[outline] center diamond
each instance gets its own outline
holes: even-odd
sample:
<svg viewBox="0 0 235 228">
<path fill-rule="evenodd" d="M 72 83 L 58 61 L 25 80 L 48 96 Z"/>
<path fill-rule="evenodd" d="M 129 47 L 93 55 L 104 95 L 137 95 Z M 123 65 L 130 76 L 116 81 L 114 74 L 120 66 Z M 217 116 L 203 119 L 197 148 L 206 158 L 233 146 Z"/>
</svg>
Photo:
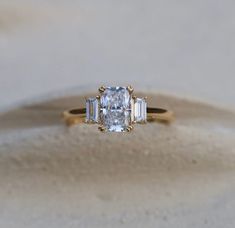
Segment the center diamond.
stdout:
<svg viewBox="0 0 235 228">
<path fill-rule="evenodd" d="M 130 93 L 127 88 L 123 87 L 107 87 L 102 94 L 100 100 L 100 114 L 101 124 L 108 130 L 106 131 L 117 132 L 123 132 L 128 131 L 128 128 L 131 124 L 131 97 Z"/>
</svg>

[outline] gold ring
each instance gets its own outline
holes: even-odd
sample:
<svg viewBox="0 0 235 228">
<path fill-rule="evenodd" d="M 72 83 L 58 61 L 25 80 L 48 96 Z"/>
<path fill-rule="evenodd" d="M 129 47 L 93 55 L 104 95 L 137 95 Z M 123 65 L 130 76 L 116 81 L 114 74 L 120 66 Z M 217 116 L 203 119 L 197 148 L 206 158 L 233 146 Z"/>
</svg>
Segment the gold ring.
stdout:
<svg viewBox="0 0 235 228">
<path fill-rule="evenodd" d="M 134 90 L 132 86 L 122 87 L 109 87 L 101 86 L 99 89 L 99 94 L 95 97 L 90 98 L 86 99 L 86 108 L 74 108 L 63 112 L 63 117 L 65 121 L 68 126 L 77 124 L 82 123 L 87 123 L 92 124 L 96 123 L 99 124 L 99 130 L 103 132 L 129 132 L 133 129 L 133 125 L 137 123 L 143 124 L 149 122 L 159 122 L 170 123 L 174 118 L 173 112 L 160 108 L 147 107 L 147 98 L 138 98 L 133 95 Z"/>
</svg>

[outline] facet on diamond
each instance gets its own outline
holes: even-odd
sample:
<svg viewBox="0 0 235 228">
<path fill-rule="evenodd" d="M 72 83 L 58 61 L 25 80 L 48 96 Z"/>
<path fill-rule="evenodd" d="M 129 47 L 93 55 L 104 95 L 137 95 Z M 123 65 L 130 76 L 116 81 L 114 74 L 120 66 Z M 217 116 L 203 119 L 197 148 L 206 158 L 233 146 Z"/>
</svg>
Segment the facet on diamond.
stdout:
<svg viewBox="0 0 235 228">
<path fill-rule="evenodd" d="M 147 121 L 147 103 L 145 98 L 137 98 L 135 99 L 134 108 L 134 118 L 137 123 L 140 122 L 138 123 L 143 123 Z"/>
<path fill-rule="evenodd" d="M 119 108 L 126 109 L 130 109 L 130 101 L 131 97 L 129 91 L 124 87 L 107 87 L 103 93 L 101 97 L 101 106 L 102 108 L 111 109 L 121 109 Z"/>
<path fill-rule="evenodd" d="M 127 131 L 127 127 L 130 125 L 131 121 L 130 117 L 131 117 L 130 113 L 131 111 L 113 110 L 105 110 L 105 109 L 101 111 L 101 117 L 102 123 L 108 131 L 113 132 L 123 132 Z"/>
<path fill-rule="evenodd" d="M 127 88 L 125 87 L 107 87 L 103 93 L 101 94 L 100 103 L 100 116 L 101 124 L 108 130 L 106 131 L 119 132 L 124 132 L 128 130 L 128 128 L 131 124 L 131 96 Z"/>
<path fill-rule="evenodd" d="M 98 99 L 94 98 L 88 98 L 86 101 L 86 122 L 98 122 L 99 118 L 99 104 Z"/>
</svg>

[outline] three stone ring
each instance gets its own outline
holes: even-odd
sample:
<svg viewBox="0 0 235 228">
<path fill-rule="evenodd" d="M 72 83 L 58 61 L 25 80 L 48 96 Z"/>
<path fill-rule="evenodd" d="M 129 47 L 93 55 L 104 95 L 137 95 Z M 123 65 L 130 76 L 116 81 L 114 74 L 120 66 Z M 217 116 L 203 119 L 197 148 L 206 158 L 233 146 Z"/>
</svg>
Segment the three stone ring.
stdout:
<svg viewBox="0 0 235 228">
<path fill-rule="evenodd" d="M 99 94 L 98 96 L 86 99 L 86 108 L 76 108 L 68 110 L 63 113 L 63 116 L 68 126 L 80 123 L 85 123 L 92 124 L 96 123 L 99 124 L 99 130 L 103 132 L 130 132 L 133 128 L 133 124 L 143 124 L 149 122 L 165 122 L 167 123 L 173 121 L 173 112 L 160 108 L 147 107 L 147 98 L 138 98 L 133 95 L 134 90 L 132 86 L 122 87 L 107 87 L 101 86 L 99 89 Z"/>
</svg>

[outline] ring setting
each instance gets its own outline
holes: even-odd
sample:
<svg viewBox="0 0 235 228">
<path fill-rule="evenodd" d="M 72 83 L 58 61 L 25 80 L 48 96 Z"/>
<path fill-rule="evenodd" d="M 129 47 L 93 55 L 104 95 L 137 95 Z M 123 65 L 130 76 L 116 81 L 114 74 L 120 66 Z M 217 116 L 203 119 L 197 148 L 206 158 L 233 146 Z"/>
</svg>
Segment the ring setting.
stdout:
<svg viewBox="0 0 235 228">
<path fill-rule="evenodd" d="M 132 86 L 122 87 L 108 87 L 102 86 L 98 89 L 100 93 L 95 97 L 91 97 L 86 99 L 86 108 L 78 109 L 77 108 L 66 111 L 63 114 L 65 120 L 68 125 L 84 122 L 89 124 L 93 124 L 95 123 L 99 124 L 99 130 L 103 132 L 129 132 L 133 130 L 133 124 L 143 124 L 154 121 L 159 121 L 170 122 L 173 117 L 173 113 L 168 111 L 164 109 L 154 108 L 147 108 L 147 97 L 139 98 L 134 95 L 134 90 Z"/>
</svg>

